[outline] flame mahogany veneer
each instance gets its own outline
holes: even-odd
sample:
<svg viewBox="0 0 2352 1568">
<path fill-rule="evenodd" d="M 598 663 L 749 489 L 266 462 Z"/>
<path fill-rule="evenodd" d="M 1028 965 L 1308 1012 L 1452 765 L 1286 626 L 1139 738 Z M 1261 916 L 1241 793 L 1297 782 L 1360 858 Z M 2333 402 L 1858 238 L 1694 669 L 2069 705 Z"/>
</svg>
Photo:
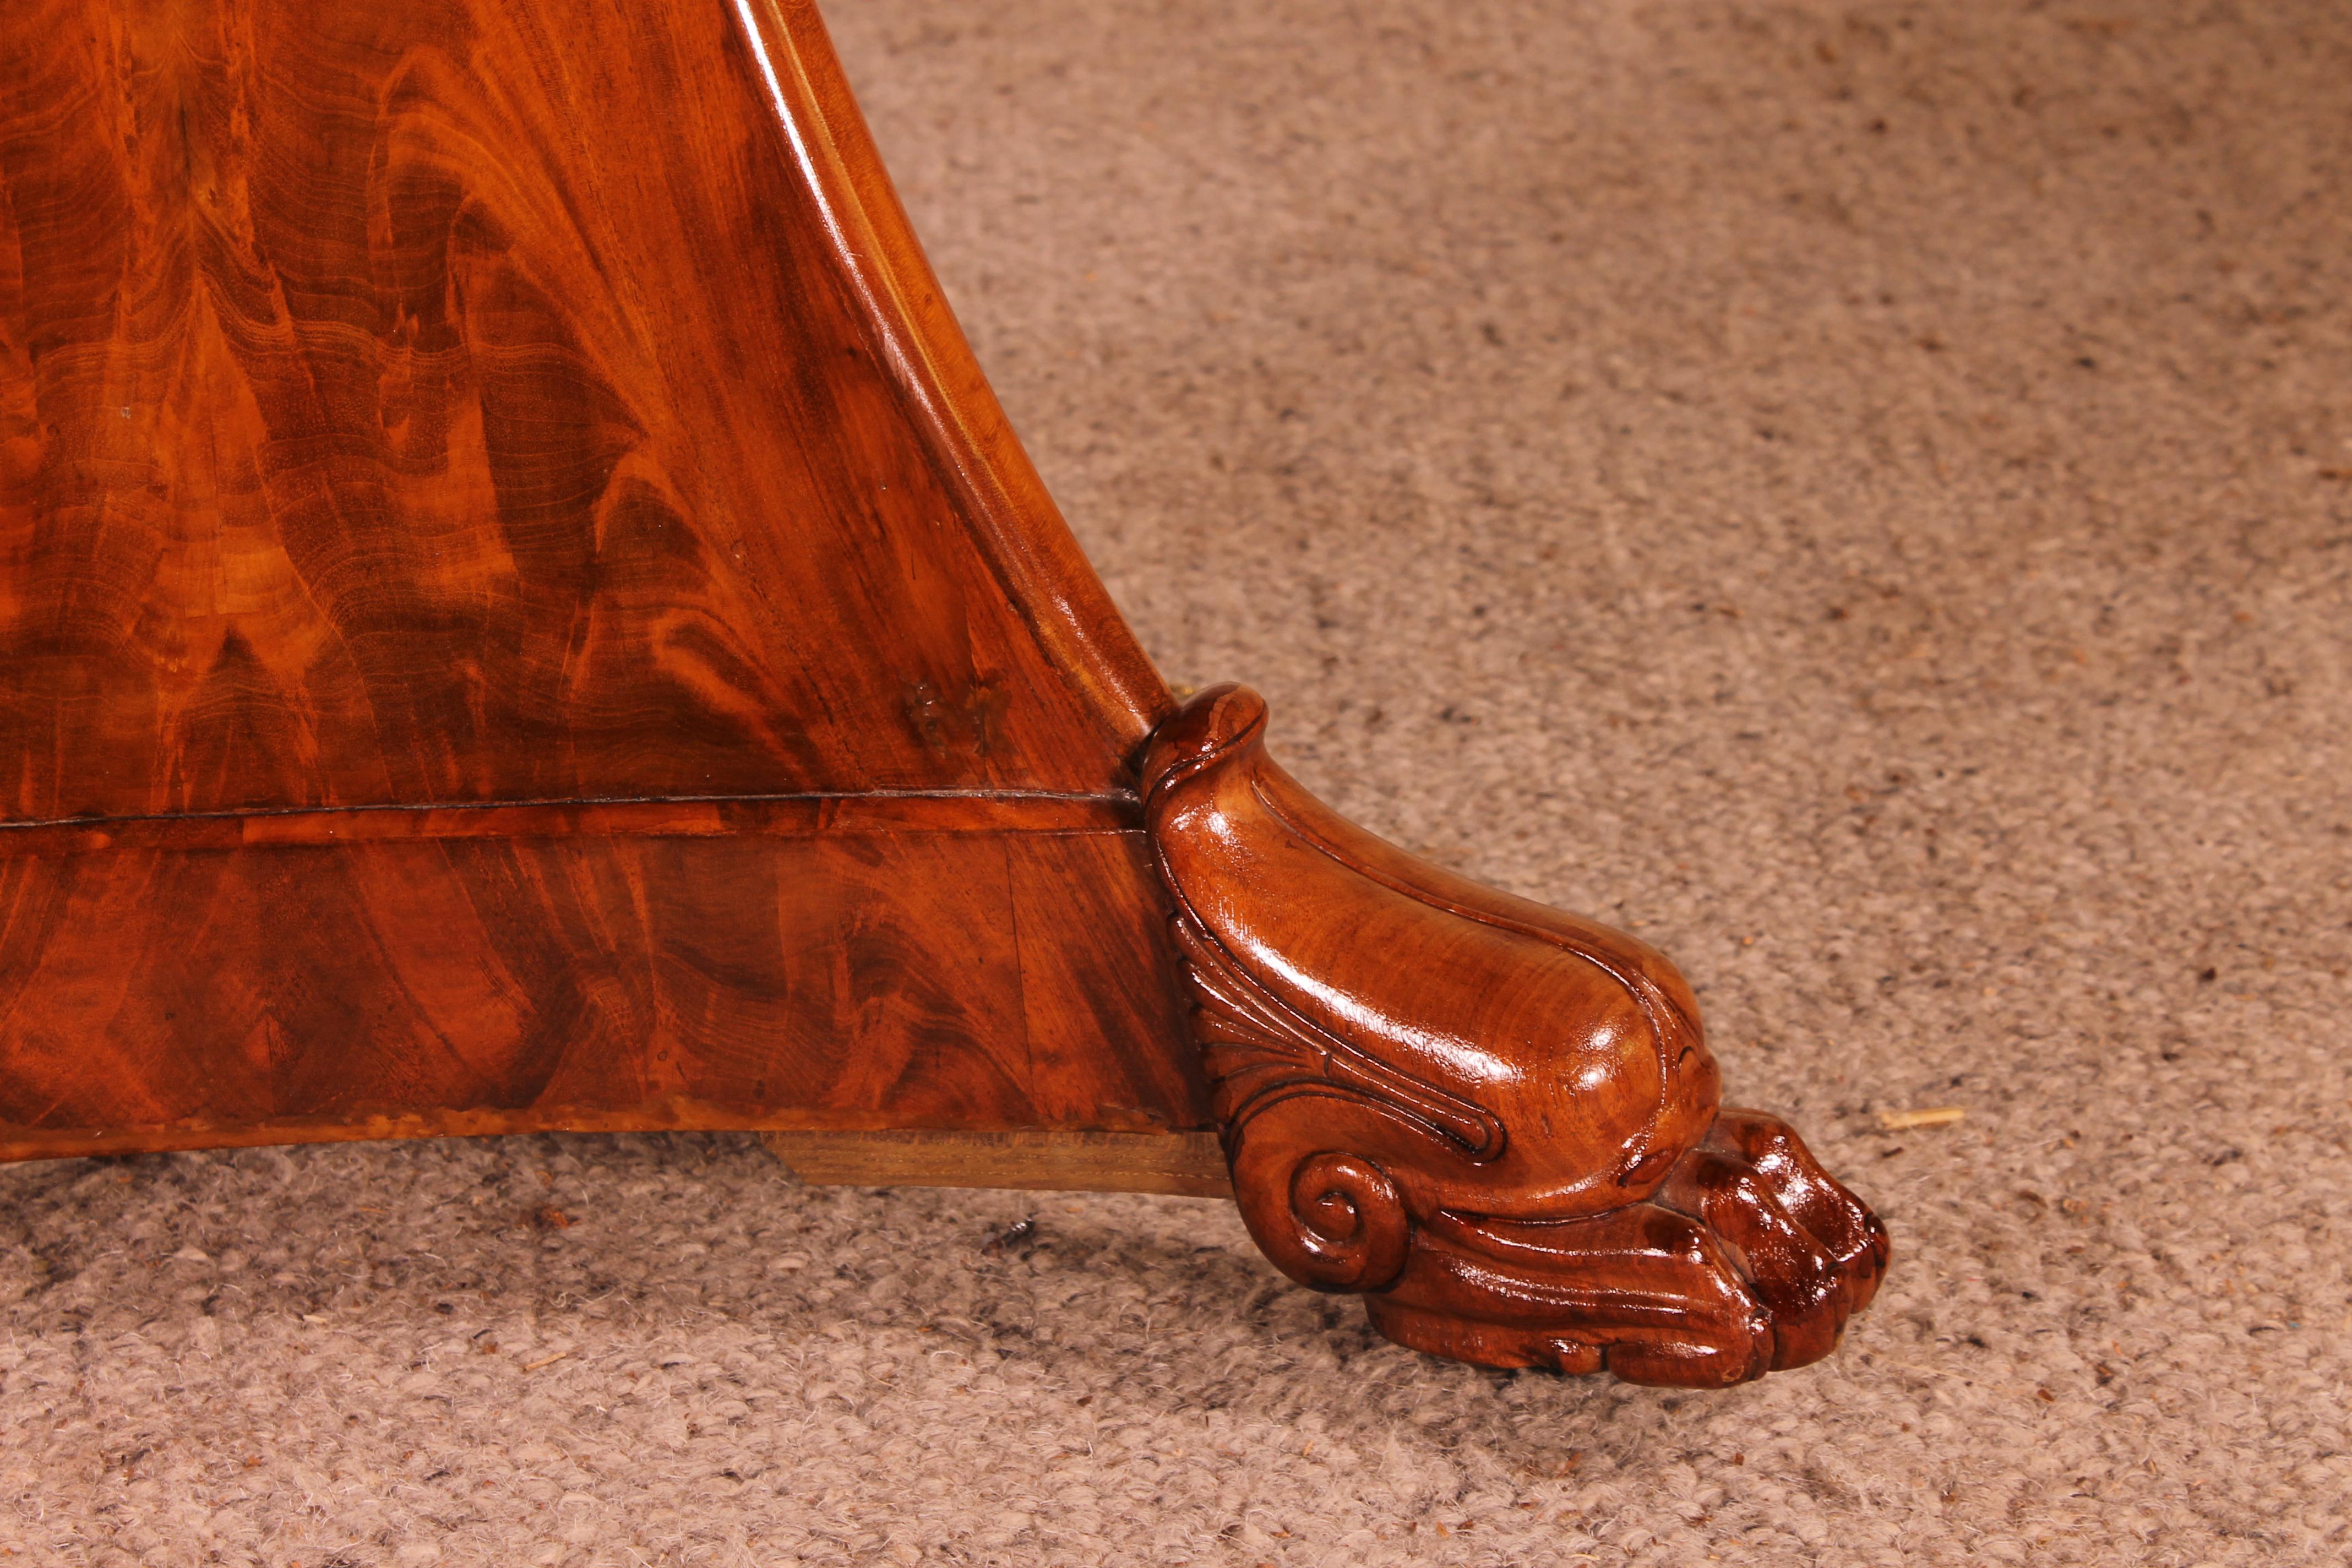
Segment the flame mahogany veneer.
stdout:
<svg viewBox="0 0 2352 1568">
<path fill-rule="evenodd" d="M 909 232 L 811 7 L 773 0 L 16 0 L 0 11 L 0 1157 L 555 1129 L 761 1128 L 813 1177 L 1228 1191 L 1273 1261 L 1310 1287 L 1365 1292 L 1375 1323 L 1403 1343 L 1477 1362 L 1717 1385 L 1824 1355 L 1884 1269 L 1885 1231 L 1772 1118 L 1722 1109 L 1689 988 L 1636 941 L 1434 870 L 1334 817 L 1265 757 L 1264 704 L 1239 687 L 1175 704 L 1096 580 L 1006 426 Z"/>
</svg>

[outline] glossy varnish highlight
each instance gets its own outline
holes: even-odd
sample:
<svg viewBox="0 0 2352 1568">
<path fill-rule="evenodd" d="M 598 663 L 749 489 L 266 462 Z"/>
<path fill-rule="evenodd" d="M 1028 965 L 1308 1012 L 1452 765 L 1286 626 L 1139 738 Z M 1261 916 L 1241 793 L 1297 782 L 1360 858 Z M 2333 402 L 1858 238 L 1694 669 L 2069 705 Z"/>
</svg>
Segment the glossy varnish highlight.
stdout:
<svg viewBox="0 0 2352 1568">
<path fill-rule="evenodd" d="M 949 786 L 1106 791 L 1150 717 L 1040 646 L 1055 594 L 1013 580 L 955 454 L 925 427 L 924 356 L 966 365 L 914 251 L 844 262 L 842 208 L 887 239 L 896 207 L 803 173 L 824 156 L 778 119 L 775 91 L 831 82 L 805 63 L 807 20 L 765 12 L 766 37 L 724 0 L 23 0 L 0 9 L 0 820 L 296 805 L 662 796 Z M 866 310 L 877 286 L 924 295 L 942 347 L 891 341 Z"/>
<path fill-rule="evenodd" d="M 1141 834 L 1086 821 L 1067 805 L 947 802 L 845 813 L 807 803 L 668 807 L 345 813 L 16 830 L 0 847 L 0 1156 L 431 1132 L 644 1127 L 968 1128 L 1070 1126 L 1147 1131 L 1207 1125 L 1204 1097 L 1180 1031 L 1160 901 Z"/>
<path fill-rule="evenodd" d="M 811 9 L 730 0 L 38 0 L 0 8 L 0 1154 L 538 1126 L 1200 1127 L 1207 1123 L 1133 795 L 1133 756 L 1167 699 L 1009 436 L 893 198 Z"/>
</svg>

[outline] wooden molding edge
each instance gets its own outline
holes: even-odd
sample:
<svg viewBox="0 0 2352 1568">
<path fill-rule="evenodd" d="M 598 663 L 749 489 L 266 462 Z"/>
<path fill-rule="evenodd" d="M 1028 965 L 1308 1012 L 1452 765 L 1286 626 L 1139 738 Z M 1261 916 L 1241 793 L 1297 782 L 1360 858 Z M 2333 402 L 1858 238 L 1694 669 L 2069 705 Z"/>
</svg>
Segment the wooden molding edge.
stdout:
<svg viewBox="0 0 2352 1568">
<path fill-rule="evenodd" d="M 1218 1135 L 1212 1131 L 1132 1133 L 1040 1129 L 995 1131 L 764 1131 L 761 1142 L 803 1181 L 814 1185 L 918 1186 L 1145 1193 L 1231 1199 L 1234 1192 Z"/>
<path fill-rule="evenodd" d="M 905 213 L 850 89 L 814 0 L 729 0 L 772 103 L 798 180 L 817 199 L 834 251 L 941 475 L 962 501 L 977 543 L 1047 654 L 1123 747 L 1138 747 L 1173 707 L 1172 696 L 1078 546 L 984 377 Z"/>
</svg>

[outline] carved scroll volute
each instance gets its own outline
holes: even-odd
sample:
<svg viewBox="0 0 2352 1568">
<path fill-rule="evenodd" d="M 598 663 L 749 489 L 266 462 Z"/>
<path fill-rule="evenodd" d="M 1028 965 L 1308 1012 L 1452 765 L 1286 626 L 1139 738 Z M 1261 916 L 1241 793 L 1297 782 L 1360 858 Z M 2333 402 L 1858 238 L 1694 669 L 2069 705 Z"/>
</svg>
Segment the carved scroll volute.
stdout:
<svg viewBox="0 0 2352 1568">
<path fill-rule="evenodd" d="M 1633 938 L 1454 877 L 1360 831 L 1324 807 L 1265 755 L 1265 703 L 1245 688 L 1202 691 L 1158 730 L 1144 763 L 1147 816 L 1167 888 L 1239 1201 L 1253 1235 L 1276 1264 L 1305 1284 L 1370 1292 L 1374 1321 L 1405 1343 L 1494 1364 L 1614 1369 L 1652 1382 L 1722 1383 L 1823 1353 L 1884 1267 L 1885 1234 L 1777 1122 L 1743 1112 L 1718 1117 L 1718 1080 L 1687 984 L 1663 957 Z M 1769 1156 L 1727 1154 L 1714 1146 L 1737 1130 L 1773 1143 Z M 1811 1203 L 1811 1230 L 1787 1214 L 1800 1198 Z"/>
</svg>

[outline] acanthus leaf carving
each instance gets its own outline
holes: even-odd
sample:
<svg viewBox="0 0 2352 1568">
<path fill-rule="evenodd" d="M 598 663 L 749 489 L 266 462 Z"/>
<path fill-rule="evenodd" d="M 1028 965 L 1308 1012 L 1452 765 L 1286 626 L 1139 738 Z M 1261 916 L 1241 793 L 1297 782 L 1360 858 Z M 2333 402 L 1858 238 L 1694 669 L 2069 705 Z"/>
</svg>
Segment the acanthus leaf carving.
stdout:
<svg viewBox="0 0 2352 1568">
<path fill-rule="evenodd" d="M 1240 972 L 1234 961 L 1190 916 L 1181 911 L 1171 921 L 1196 1010 L 1195 1029 L 1217 1091 L 1219 1114 L 1228 1128 L 1238 1129 L 1288 1093 L 1349 1095 L 1449 1138 L 1474 1162 L 1499 1155 L 1507 1136 L 1499 1120 L 1478 1105 L 1390 1068 L 1381 1059 L 1294 1012 Z"/>
</svg>

